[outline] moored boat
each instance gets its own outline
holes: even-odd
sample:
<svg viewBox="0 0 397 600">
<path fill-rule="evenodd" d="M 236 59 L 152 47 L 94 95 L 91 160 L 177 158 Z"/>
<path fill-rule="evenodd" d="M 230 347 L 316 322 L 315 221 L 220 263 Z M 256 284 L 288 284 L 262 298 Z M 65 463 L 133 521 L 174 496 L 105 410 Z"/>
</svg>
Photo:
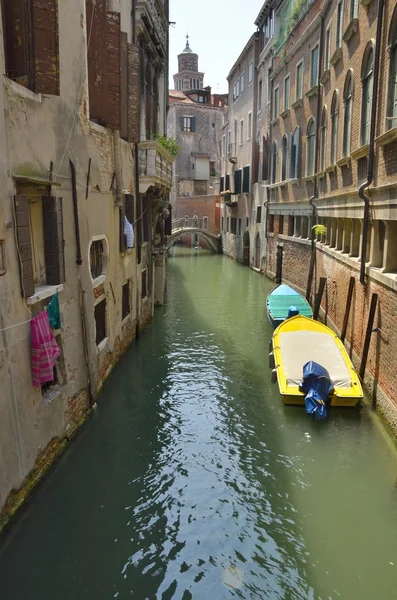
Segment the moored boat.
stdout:
<svg viewBox="0 0 397 600">
<path fill-rule="evenodd" d="M 326 405 L 342 407 L 355 407 L 363 397 L 362 387 L 358 375 L 342 342 L 334 332 L 322 323 L 306 317 L 299 315 L 288 319 L 278 326 L 273 335 L 269 360 L 269 364 L 273 369 L 273 377 L 277 380 L 280 392 L 285 404 L 300 405 L 305 405 L 305 398 L 309 397 L 320 400 Z"/>
<path fill-rule="evenodd" d="M 288 318 L 297 314 L 312 318 L 313 314 L 310 305 L 304 297 L 288 285 L 282 284 L 277 287 L 268 295 L 266 303 L 268 319 L 273 327 L 275 328 Z"/>
</svg>

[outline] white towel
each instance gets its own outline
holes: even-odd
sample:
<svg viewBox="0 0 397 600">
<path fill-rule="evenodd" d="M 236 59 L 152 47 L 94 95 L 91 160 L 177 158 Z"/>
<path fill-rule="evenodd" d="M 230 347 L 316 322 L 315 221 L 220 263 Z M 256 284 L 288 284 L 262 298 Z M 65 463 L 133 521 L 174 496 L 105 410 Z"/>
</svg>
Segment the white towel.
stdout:
<svg viewBox="0 0 397 600">
<path fill-rule="evenodd" d="M 128 220 L 126 216 L 124 216 L 124 234 L 126 238 L 126 244 L 127 248 L 133 248 L 134 246 L 134 233 L 133 226 Z"/>
</svg>

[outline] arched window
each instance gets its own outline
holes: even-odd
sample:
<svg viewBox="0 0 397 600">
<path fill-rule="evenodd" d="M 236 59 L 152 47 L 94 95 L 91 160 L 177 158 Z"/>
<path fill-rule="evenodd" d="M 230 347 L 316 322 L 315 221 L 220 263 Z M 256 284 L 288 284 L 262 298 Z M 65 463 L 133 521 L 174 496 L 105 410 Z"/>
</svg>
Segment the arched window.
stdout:
<svg viewBox="0 0 397 600">
<path fill-rule="evenodd" d="M 314 174 L 315 144 L 315 122 L 314 118 L 311 118 L 308 124 L 307 131 L 307 166 L 306 171 L 308 176 L 312 175 Z"/>
<path fill-rule="evenodd" d="M 296 127 L 291 137 L 290 154 L 290 175 L 289 175 L 291 179 L 296 179 L 300 177 L 300 149 L 301 129 L 300 127 Z"/>
<path fill-rule="evenodd" d="M 288 142 L 287 137 L 285 134 L 282 139 L 282 165 L 281 180 L 284 181 L 287 179 L 287 162 Z"/>
<path fill-rule="evenodd" d="M 320 170 L 324 172 L 325 166 L 326 144 L 326 139 L 327 117 L 327 109 L 325 105 L 322 110 L 321 121 L 321 128 L 320 151 Z"/>
<path fill-rule="evenodd" d="M 272 145 L 271 162 L 272 162 L 271 167 L 271 182 L 272 184 L 276 183 L 277 173 L 277 143 L 274 141 Z"/>
<path fill-rule="evenodd" d="M 352 72 L 348 71 L 345 82 L 344 91 L 344 114 L 343 137 L 343 156 L 345 157 L 350 156 L 351 146 L 351 137 L 352 115 L 352 105 L 353 83 Z"/>
<path fill-rule="evenodd" d="M 335 90 L 332 98 L 331 109 L 331 143 L 330 160 L 331 164 L 336 164 L 337 142 L 338 134 L 339 100 L 339 95 L 338 90 Z"/>
<path fill-rule="evenodd" d="M 362 67 L 362 95 L 361 118 L 361 145 L 365 145 L 369 143 L 369 139 L 371 116 L 373 92 L 373 69 L 374 53 L 372 44 L 369 44 L 365 52 Z"/>
<path fill-rule="evenodd" d="M 387 115 L 388 118 L 387 123 L 387 128 L 397 127 L 397 8 L 396 6 L 392 19 L 389 36 L 390 57 L 389 80 L 388 92 Z"/>
</svg>

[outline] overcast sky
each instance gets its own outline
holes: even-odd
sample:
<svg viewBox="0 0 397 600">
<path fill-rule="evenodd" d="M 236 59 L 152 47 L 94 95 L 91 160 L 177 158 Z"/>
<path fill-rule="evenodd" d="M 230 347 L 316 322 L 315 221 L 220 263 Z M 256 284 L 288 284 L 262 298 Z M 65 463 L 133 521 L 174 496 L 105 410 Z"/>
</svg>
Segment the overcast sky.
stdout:
<svg viewBox="0 0 397 600">
<path fill-rule="evenodd" d="M 170 21 L 176 21 L 175 25 L 170 26 L 170 88 L 174 88 L 172 76 L 178 71 L 177 56 L 184 50 L 186 43 L 186 33 L 189 33 L 191 50 L 199 55 L 199 70 L 205 73 L 204 84 L 212 87 L 213 92 L 226 93 L 227 89 L 226 77 L 250 37 L 256 29 L 254 22 L 265 0 L 170 0 Z"/>
</svg>

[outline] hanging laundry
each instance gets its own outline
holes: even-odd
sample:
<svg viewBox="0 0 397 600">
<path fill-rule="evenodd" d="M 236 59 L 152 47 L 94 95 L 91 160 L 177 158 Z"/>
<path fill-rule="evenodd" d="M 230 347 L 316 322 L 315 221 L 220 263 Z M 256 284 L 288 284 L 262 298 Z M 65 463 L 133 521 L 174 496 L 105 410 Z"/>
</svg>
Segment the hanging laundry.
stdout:
<svg viewBox="0 0 397 600">
<path fill-rule="evenodd" d="M 126 216 L 124 216 L 124 234 L 126 238 L 126 244 L 127 248 L 131 248 L 134 247 L 134 233 L 133 226 L 128 220 Z"/>
<path fill-rule="evenodd" d="M 61 320 L 59 304 L 58 291 L 56 293 L 50 302 L 46 309 L 48 315 L 51 328 L 56 329 L 61 329 Z"/>
<path fill-rule="evenodd" d="M 31 358 L 32 380 L 34 386 L 39 388 L 41 384 L 54 380 L 54 374 L 53 370 L 57 359 L 61 355 L 61 351 L 55 340 L 50 328 L 50 324 L 47 312 L 44 311 L 30 321 L 31 333 Z"/>
</svg>

